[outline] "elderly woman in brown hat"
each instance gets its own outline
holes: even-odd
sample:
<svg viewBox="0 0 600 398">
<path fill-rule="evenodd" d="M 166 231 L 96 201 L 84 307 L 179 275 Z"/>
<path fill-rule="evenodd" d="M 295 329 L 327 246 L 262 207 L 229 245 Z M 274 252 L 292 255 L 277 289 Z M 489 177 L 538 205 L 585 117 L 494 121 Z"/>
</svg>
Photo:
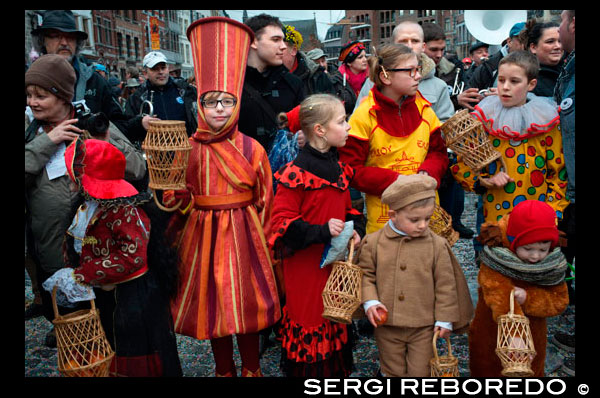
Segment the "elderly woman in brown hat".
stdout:
<svg viewBox="0 0 600 398">
<path fill-rule="evenodd" d="M 67 145 L 84 132 L 76 125 L 77 121 L 71 102 L 75 88 L 76 74 L 70 63 L 62 56 L 55 54 L 48 54 L 40 57 L 34 62 L 25 74 L 25 85 L 28 107 L 25 118 L 25 178 L 26 226 L 29 253 L 36 265 L 38 284 L 41 290 L 41 283 L 56 271 L 64 266 L 62 251 L 63 236 L 69 225 L 79 200 L 78 194 L 70 192 L 63 154 Z M 146 166 L 142 156 L 112 124 L 104 139 L 109 140 L 125 155 L 127 162 L 125 177 L 131 181 L 143 178 Z M 44 310 L 44 316 L 50 321 L 54 318 L 50 296 L 46 291 L 41 291 Z M 47 344 L 54 347 L 55 341 L 51 335 L 47 340 Z"/>
</svg>

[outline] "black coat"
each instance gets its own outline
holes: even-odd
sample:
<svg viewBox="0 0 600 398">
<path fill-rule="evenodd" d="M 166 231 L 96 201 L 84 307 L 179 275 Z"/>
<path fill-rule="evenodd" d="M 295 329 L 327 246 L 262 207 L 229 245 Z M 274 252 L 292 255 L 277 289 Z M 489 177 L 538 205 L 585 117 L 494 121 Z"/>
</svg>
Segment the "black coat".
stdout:
<svg viewBox="0 0 600 398">
<path fill-rule="evenodd" d="M 347 117 L 348 117 L 353 113 L 357 99 L 357 97 L 353 90 L 348 83 L 344 84 L 342 74 L 335 68 L 333 67 L 329 69 L 329 77 L 333 85 L 334 93 L 344 104 L 345 109 Z"/>
<path fill-rule="evenodd" d="M 322 66 L 316 64 L 312 61 L 306 61 L 305 56 L 300 54 L 297 56 L 298 62 L 297 68 L 294 70 L 293 74 L 301 79 L 304 86 L 304 95 L 307 96 L 318 93 L 326 93 L 335 95 L 335 91 L 333 85 Z M 311 66 L 307 65 L 307 62 L 311 62 Z"/>
<path fill-rule="evenodd" d="M 92 70 L 91 67 L 85 64 L 77 58 L 74 58 L 72 64 L 76 72 L 77 77 L 77 81 L 75 85 L 75 100 L 85 99 L 86 106 L 90 109 L 91 113 L 103 112 L 125 135 L 127 132 L 127 118 L 124 114 L 120 105 L 112 94 L 112 89 L 107 80 L 97 73 Z M 79 90 L 80 82 L 85 84 L 85 90 Z"/>
<path fill-rule="evenodd" d="M 497 71 L 500 60 L 504 57 L 502 51 L 498 51 L 477 67 L 469 80 L 465 85 L 465 90 L 474 87 L 480 90 L 492 87 L 497 76 Z"/>
<path fill-rule="evenodd" d="M 537 80 L 537 84 L 532 93 L 538 96 L 547 97 L 553 97 L 554 92 L 554 88 L 557 80 L 560 73 L 561 63 L 556 66 L 541 65 L 540 63 L 540 69 Z"/>
<path fill-rule="evenodd" d="M 242 97 L 238 127 L 240 132 L 257 140 L 268 152 L 272 145 L 276 133 L 278 129 L 276 116 L 282 112 L 288 112 L 301 103 L 304 98 L 303 82 L 289 71 L 284 65 L 269 68 L 261 74 L 255 67 L 247 66 Z M 254 88 L 264 101 L 260 101 L 250 89 Z"/>
<path fill-rule="evenodd" d="M 132 95 L 128 99 L 125 108 L 125 115 L 129 118 L 128 133 L 128 138 L 132 141 L 143 141 L 146 135 L 146 131 L 141 124 L 142 117 L 139 113 L 143 101 L 148 100 L 152 97 L 153 109 L 153 113 L 162 120 L 178 120 L 185 121 L 187 134 L 190 136 L 196 131 L 198 125 L 197 120 L 197 92 L 196 88 L 190 85 L 184 80 L 174 80 L 171 76 L 166 85 L 161 88 L 157 88 L 147 81 Z M 148 108 L 143 108 L 147 112 Z"/>
</svg>

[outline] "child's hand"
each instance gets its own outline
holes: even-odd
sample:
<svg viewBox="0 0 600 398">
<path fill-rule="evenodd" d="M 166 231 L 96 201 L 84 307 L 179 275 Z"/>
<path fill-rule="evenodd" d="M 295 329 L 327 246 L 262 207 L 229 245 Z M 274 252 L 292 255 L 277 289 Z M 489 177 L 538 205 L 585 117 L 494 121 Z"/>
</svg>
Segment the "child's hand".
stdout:
<svg viewBox="0 0 600 398">
<path fill-rule="evenodd" d="M 355 247 L 359 247 L 357 246 L 359 245 L 361 240 L 360 236 L 357 232 L 356 230 L 353 231 L 353 235 L 354 243 Z"/>
<path fill-rule="evenodd" d="M 527 293 L 524 289 L 517 287 L 515 287 L 515 292 L 514 297 L 517 302 L 521 305 L 524 303 L 527 297 Z"/>
<path fill-rule="evenodd" d="M 387 320 L 387 315 L 388 311 L 386 307 L 382 304 L 375 304 L 368 308 L 366 313 L 368 321 L 376 328 Z M 385 311 L 385 319 L 380 315 Z"/>
<path fill-rule="evenodd" d="M 302 130 L 300 130 L 296 133 L 297 135 L 297 140 L 299 148 L 303 148 L 306 142 L 306 138 L 305 135 Z"/>
<path fill-rule="evenodd" d="M 435 326 L 434 329 L 434 333 L 437 332 L 439 332 L 439 337 L 445 339 L 450 337 L 451 331 L 451 330 L 439 326 Z"/>
<path fill-rule="evenodd" d="M 343 230 L 345 225 L 344 221 L 338 219 L 332 218 L 331 218 L 328 223 L 330 233 L 332 237 L 338 236 Z"/>
<path fill-rule="evenodd" d="M 514 180 L 505 172 L 502 171 L 490 178 L 480 178 L 480 182 L 484 187 L 489 188 L 501 188 L 505 186 L 509 182 L 514 182 Z"/>
</svg>

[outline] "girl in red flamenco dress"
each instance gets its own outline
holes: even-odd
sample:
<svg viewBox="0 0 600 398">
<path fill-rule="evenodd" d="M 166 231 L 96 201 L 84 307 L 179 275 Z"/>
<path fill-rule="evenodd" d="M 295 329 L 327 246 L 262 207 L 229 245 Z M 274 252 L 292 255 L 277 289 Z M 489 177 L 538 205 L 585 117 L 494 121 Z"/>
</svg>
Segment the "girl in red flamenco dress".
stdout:
<svg viewBox="0 0 600 398">
<path fill-rule="evenodd" d="M 349 128 L 342 102 L 329 94 L 317 94 L 308 98 L 301 104 L 298 116 L 302 130 L 306 134 L 308 142 L 302 149 L 295 160 L 283 166 L 275 174 L 278 184 L 272 215 L 272 234 L 268 244 L 275 249 L 275 256 L 282 259 L 285 299 L 281 326 L 282 348 L 282 369 L 287 376 L 310 377 L 348 377 L 352 370 L 352 331 L 347 325 L 332 322 L 322 317 L 323 303 L 321 294 L 332 269 L 331 265 L 319 266 L 326 245 L 344 229 L 345 222 L 362 215 L 352 208 L 349 187 L 354 172 L 350 166 L 339 161 L 337 149 L 345 144 Z M 352 238 L 357 245 L 361 238 L 354 230 Z"/>
</svg>

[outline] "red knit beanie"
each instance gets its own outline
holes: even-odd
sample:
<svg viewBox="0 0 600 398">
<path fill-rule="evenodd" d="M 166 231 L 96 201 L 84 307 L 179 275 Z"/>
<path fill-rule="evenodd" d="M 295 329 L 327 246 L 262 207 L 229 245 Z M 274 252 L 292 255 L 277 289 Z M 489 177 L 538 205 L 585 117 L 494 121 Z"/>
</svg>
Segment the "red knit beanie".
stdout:
<svg viewBox="0 0 600 398">
<path fill-rule="evenodd" d="M 514 252 L 518 247 L 533 243 L 545 241 L 552 241 L 551 248 L 557 247 L 559 236 L 557 224 L 558 221 L 554 209 L 544 202 L 533 200 L 525 200 L 514 207 L 509 217 L 507 229 L 507 237 L 511 244 L 510 249 Z"/>
</svg>

